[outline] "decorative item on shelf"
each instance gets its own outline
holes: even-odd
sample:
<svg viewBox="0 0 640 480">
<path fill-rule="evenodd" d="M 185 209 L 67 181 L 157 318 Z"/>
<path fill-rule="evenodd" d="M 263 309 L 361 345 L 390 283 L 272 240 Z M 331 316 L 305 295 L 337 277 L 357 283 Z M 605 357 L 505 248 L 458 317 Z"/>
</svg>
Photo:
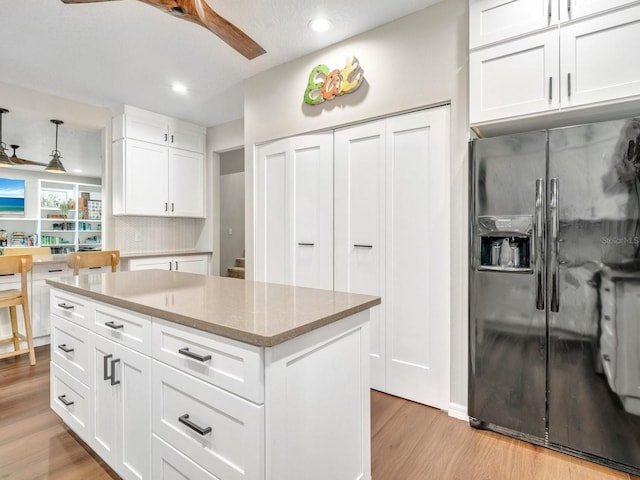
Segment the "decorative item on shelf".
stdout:
<svg viewBox="0 0 640 480">
<path fill-rule="evenodd" d="M 90 192 L 81 192 L 80 196 L 78 200 L 78 218 L 83 219 L 88 219 L 88 203 L 90 199 Z"/>
<path fill-rule="evenodd" d="M 67 202 L 60 204 L 59 207 L 62 217 L 62 218 L 66 219 L 68 215 L 69 210 L 69 206 Z"/>
<path fill-rule="evenodd" d="M 11 239 L 10 246 L 26 246 L 26 236 L 24 232 L 13 232 L 11 235 Z"/>
<path fill-rule="evenodd" d="M 8 234 L 6 230 L 2 229 L 0 229 L 0 246 L 2 246 L 3 247 L 8 245 Z"/>
<path fill-rule="evenodd" d="M 47 171 L 57 173 L 67 173 L 60 159 L 62 158 L 58 149 L 58 131 L 59 125 L 63 124 L 63 121 L 53 119 L 49 120 L 56 125 L 55 144 L 55 148 L 50 155 L 52 158 L 49 163 L 45 169 Z"/>
<path fill-rule="evenodd" d="M 67 192 L 64 190 L 52 190 L 48 189 L 43 192 L 41 200 L 41 207 L 48 208 L 58 208 L 62 203 L 66 203 L 68 199 L 67 196 Z"/>
<path fill-rule="evenodd" d="M 102 204 L 100 200 L 88 200 L 87 209 L 88 207 L 88 219 L 93 220 L 101 220 L 101 212 Z"/>
</svg>

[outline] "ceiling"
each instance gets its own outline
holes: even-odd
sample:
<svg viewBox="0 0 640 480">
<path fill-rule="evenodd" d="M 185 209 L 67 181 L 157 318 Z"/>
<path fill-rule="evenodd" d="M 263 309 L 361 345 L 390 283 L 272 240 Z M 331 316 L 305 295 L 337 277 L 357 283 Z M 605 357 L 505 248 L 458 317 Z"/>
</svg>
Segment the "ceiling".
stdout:
<svg viewBox="0 0 640 480">
<path fill-rule="evenodd" d="M 213 9 L 258 42 L 268 52 L 252 61 L 246 59 L 205 28 L 172 16 L 136 0 L 126 0 L 70 5 L 57 0 L 0 0 L 0 18 L 4 19 L 0 33 L 0 81 L 91 104 L 116 109 L 126 103 L 209 127 L 243 117 L 243 80 L 266 70 L 434 4 L 441 0 L 206 0 Z M 315 16 L 324 16 L 332 22 L 333 29 L 323 34 L 312 32 L 306 25 Z M 176 82 L 184 84 L 189 92 L 182 94 L 174 93 L 170 87 Z M 0 92 L 0 103 L 9 101 Z"/>
</svg>

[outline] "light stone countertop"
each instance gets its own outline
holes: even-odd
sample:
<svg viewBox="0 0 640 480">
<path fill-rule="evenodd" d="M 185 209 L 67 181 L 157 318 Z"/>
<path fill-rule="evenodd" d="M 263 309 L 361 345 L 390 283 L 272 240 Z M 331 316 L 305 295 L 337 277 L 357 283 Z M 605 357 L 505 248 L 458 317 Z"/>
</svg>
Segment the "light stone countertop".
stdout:
<svg viewBox="0 0 640 480">
<path fill-rule="evenodd" d="M 98 274 L 92 274 L 48 279 L 47 283 L 54 287 L 116 306 L 168 320 L 258 346 L 273 346 L 382 303 L 379 297 L 249 281 L 239 279 L 159 270 L 143 270 Z"/>
</svg>

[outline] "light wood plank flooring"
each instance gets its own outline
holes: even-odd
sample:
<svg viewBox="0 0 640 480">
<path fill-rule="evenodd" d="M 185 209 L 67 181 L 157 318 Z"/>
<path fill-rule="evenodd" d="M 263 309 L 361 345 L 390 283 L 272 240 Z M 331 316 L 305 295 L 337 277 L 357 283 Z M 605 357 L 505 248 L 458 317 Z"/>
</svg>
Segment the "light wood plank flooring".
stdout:
<svg viewBox="0 0 640 480">
<path fill-rule="evenodd" d="M 374 391 L 372 395 L 372 473 L 375 480 L 640 480 L 636 477 L 490 432 L 478 431 L 470 428 L 466 422 L 456 420 L 437 410 Z M 0 360 L 0 480 L 58 479 L 62 480 L 87 479 L 117 479 L 118 477 L 74 435 L 62 424 L 60 418 L 49 409 L 49 347 L 39 347 L 37 351 L 37 365 L 30 368 L 27 357 Z"/>
</svg>

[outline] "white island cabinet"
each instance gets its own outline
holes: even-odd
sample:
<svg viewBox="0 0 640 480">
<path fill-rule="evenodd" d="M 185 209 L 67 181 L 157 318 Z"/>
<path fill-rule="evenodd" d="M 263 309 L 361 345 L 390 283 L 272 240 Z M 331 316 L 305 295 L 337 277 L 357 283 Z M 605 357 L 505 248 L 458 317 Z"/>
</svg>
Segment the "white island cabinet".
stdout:
<svg viewBox="0 0 640 480">
<path fill-rule="evenodd" d="M 370 480 L 369 309 L 381 301 L 376 297 L 176 272 L 158 271 L 127 271 L 51 279 L 51 310 L 58 341 L 52 343 L 51 406 L 75 432 L 123 478 L 163 480 L 178 478 L 221 480 L 355 480 Z"/>
</svg>

